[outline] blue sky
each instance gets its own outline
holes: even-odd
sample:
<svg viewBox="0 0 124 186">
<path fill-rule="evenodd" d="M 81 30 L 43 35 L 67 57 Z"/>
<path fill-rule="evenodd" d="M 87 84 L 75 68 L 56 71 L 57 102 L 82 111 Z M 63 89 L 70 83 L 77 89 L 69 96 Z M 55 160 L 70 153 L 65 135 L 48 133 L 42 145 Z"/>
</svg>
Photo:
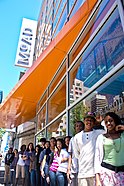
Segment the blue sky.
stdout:
<svg viewBox="0 0 124 186">
<path fill-rule="evenodd" d="M 3 92 L 3 100 L 9 93 L 16 84 L 18 82 L 20 71 L 24 71 L 24 68 L 18 67 L 13 64 L 15 64 L 15 60 L 18 43 L 18 42 L 22 20 L 23 17 L 30 19 L 37 20 L 38 18 L 42 2 L 42 0 L 0 0 L 0 88 Z"/>
</svg>

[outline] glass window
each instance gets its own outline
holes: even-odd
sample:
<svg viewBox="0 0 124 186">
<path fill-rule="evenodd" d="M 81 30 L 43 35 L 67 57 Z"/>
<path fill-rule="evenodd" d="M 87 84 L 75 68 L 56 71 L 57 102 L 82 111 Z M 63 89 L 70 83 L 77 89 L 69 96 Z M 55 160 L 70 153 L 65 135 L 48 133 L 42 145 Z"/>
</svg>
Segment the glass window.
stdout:
<svg viewBox="0 0 124 186">
<path fill-rule="evenodd" d="M 36 136 L 36 145 L 38 145 L 39 144 L 40 146 L 40 139 L 44 137 L 45 137 L 45 130 L 44 130 Z"/>
<path fill-rule="evenodd" d="M 38 113 L 37 118 L 38 119 L 37 122 L 37 132 L 41 130 L 43 129 L 41 128 L 44 128 L 46 124 L 46 104 L 45 104 L 41 111 Z"/>
<path fill-rule="evenodd" d="M 76 13 L 81 6 L 86 0 L 69 0 L 69 14 L 71 10 L 71 13 L 69 19 Z"/>
<path fill-rule="evenodd" d="M 98 26 L 101 22 L 103 18 L 104 18 L 108 11 L 111 7 L 113 4 L 115 0 L 110 0 L 112 1 L 107 0 L 103 0 L 98 9 L 97 12 L 96 12 L 94 17 L 88 27 L 82 35 L 78 41 L 78 45 L 74 45 L 69 57 L 70 60 L 69 61 L 70 65 L 72 63 L 75 58 L 79 53 L 84 46 L 92 35 Z M 86 31 L 86 35 L 84 38 L 85 33 Z"/>
<path fill-rule="evenodd" d="M 83 101 L 79 103 L 70 110 L 70 116 L 69 121 L 70 119 L 69 124 L 70 124 L 69 127 L 69 131 L 70 135 L 74 136 L 75 135 L 74 126 L 74 125 L 76 121 L 83 121 L 83 120 L 85 113 L 89 111 L 89 109 L 88 105 L 86 105 L 85 101 Z"/>
<path fill-rule="evenodd" d="M 46 101 L 47 97 L 47 90 L 41 98 L 37 105 L 37 112 L 38 112 Z"/>
<path fill-rule="evenodd" d="M 49 94 L 51 94 L 51 93 L 57 85 L 58 83 L 64 75 L 66 71 L 66 58 L 65 61 L 60 68 L 57 74 L 53 80 L 50 84 L 49 90 Z"/>
<path fill-rule="evenodd" d="M 66 136 L 66 126 L 67 128 L 66 123 L 66 115 L 64 115 L 61 117 L 47 128 L 47 137 L 49 140 L 52 136 L 53 137 L 57 138 Z"/>
<path fill-rule="evenodd" d="M 50 98 L 49 97 L 48 104 L 48 122 L 49 122 L 62 112 L 65 109 L 66 105 L 66 83 L 65 78 L 58 87 Z"/>
<path fill-rule="evenodd" d="M 75 66 L 70 73 L 70 78 L 71 82 L 70 86 L 70 90 L 71 94 L 73 92 L 74 99 L 72 100 L 71 98 L 70 103 L 74 101 L 75 101 L 75 89 L 77 80 L 79 82 L 82 89 L 82 93 L 84 93 L 98 81 L 106 74 L 124 58 L 124 35 L 121 22 L 119 15 L 118 10 L 116 9 L 111 16 L 107 21 L 99 32 L 91 43 L 86 49 L 82 55 L 79 59 L 77 64 Z"/>
<path fill-rule="evenodd" d="M 61 16 L 60 14 L 61 18 L 59 22 L 55 33 L 53 37 L 57 37 L 56 36 L 60 31 L 64 25 L 66 21 L 67 15 L 67 5 L 65 5 L 63 10 L 62 11 Z"/>
<path fill-rule="evenodd" d="M 96 114 L 99 113 L 102 117 L 108 112 L 114 112 L 118 114 L 121 118 L 123 122 L 124 120 L 124 67 L 123 69 L 112 77 L 106 82 L 91 94 L 85 99 L 79 103 L 74 107 L 70 110 L 70 127 L 69 125 L 70 130 L 70 134 L 73 135 L 74 133 L 74 124 L 76 120 L 83 120 L 84 116 L 87 111 L 89 111 Z"/>
<path fill-rule="evenodd" d="M 53 37 L 55 37 L 60 30 L 61 30 L 63 26 L 66 21 L 67 15 L 67 2 L 65 1 L 61 1 L 60 7 L 59 8 L 56 13 L 54 13 L 53 29 L 53 35 L 54 33 Z"/>
</svg>

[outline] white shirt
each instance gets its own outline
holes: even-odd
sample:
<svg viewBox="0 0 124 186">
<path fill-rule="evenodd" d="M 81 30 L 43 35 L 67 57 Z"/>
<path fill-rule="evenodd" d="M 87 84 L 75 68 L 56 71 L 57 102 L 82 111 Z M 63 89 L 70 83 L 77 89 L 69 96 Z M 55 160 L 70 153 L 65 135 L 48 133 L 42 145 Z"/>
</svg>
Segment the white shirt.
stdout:
<svg viewBox="0 0 124 186">
<path fill-rule="evenodd" d="M 95 175 L 94 164 L 95 148 L 96 144 L 96 140 L 99 134 L 104 133 L 106 132 L 103 130 L 92 130 L 94 131 L 86 132 L 82 131 L 79 133 L 75 135 L 74 140 L 74 153 L 76 158 L 78 158 L 79 165 L 79 169 L 78 178 L 83 178 L 94 177 Z"/>
<path fill-rule="evenodd" d="M 24 160 L 22 158 L 22 154 L 19 154 L 19 158 L 17 164 L 21 166 L 24 166 L 25 164 Z"/>
<path fill-rule="evenodd" d="M 58 170 L 56 170 L 62 172 L 67 173 L 68 163 L 68 159 L 66 162 L 62 162 L 61 164 L 61 160 L 64 158 L 69 158 L 69 153 L 65 150 L 67 149 L 61 149 L 60 155 L 59 158 L 58 158 L 60 163 L 59 164 Z"/>
<path fill-rule="evenodd" d="M 72 137 L 69 143 L 69 145 L 68 152 L 72 154 L 72 160 L 71 169 L 71 173 L 78 173 L 78 159 L 75 157 L 74 152 L 74 148 L 73 150 L 74 146 L 74 137 Z"/>
</svg>

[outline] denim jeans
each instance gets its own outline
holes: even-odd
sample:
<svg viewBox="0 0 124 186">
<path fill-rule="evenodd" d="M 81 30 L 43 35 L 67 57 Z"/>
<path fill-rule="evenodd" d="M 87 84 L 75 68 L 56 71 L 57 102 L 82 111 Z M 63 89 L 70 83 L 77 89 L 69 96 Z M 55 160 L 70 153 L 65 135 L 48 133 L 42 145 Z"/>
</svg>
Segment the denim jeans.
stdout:
<svg viewBox="0 0 124 186">
<path fill-rule="evenodd" d="M 49 172 L 50 182 L 50 186 L 56 186 L 57 184 L 57 183 L 56 180 L 57 182 L 56 177 L 56 172 L 54 172 L 50 170 Z"/>
<path fill-rule="evenodd" d="M 36 186 L 41 186 L 41 174 L 40 169 L 37 169 L 36 172 Z"/>
<path fill-rule="evenodd" d="M 67 176 L 66 173 L 58 171 L 56 173 L 57 182 L 57 186 L 68 186 Z"/>
<path fill-rule="evenodd" d="M 11 177 L 10 181 L 12 185 L 13 184 L 14 186 L 16 175 L 16 170 L 12 171 L 11 169 L 10 172 L 10 179 Z"/>
<path fill-rule="evenodd" d="M 31 186 L 36 186 L 36 171 L 32 169 L 30 173 L 30 176 Z"/>
<path fill-rule="evenodd" d="M 30 186 L 30 177 L 29 166 L 27 165 L 25 165 L 25 178 L 26 186 Z"/>
</svg>

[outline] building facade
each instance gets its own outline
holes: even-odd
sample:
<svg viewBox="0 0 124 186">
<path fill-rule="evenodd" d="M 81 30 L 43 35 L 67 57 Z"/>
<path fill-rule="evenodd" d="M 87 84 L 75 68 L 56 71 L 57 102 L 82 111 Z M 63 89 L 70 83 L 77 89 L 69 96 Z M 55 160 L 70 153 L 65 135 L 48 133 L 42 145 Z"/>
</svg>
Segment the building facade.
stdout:
<svg viewBox="0 0 124 186">
<path fill-rule="evenodd" d="M 109 111 L 113 111 L 120 115 L 123 120 L 124 116 L 124 0 L 100 0 L 95 2 L 95 4 L 80 32 L 78 36 L 62 61 L 52 79 L 42 95 L 37 105 L 36 116 L 36 133 L 35 135 L 37 142 L 40 137 L 45 136 L 49 138 L 53 136 L 58 137 L 68 135 L 73 135 L 73 125 L 76 120 L 83 120 L 83 116 L 87 111 L 100 112 L 102 116 Z M 42 7 L 38 23 L 37 41 L 35 48 L 35 59 L 37 59 L 41 54 L 50 44 L 57 35 L 76 13 L 80 8 L 91 2 L 86 0 L 82 1 L 73 0 L 65 1 L 67 0 L 51 1 L 45 0 Z M 68 43 L 64 44 L 68 46 Z"/>
</svg>

